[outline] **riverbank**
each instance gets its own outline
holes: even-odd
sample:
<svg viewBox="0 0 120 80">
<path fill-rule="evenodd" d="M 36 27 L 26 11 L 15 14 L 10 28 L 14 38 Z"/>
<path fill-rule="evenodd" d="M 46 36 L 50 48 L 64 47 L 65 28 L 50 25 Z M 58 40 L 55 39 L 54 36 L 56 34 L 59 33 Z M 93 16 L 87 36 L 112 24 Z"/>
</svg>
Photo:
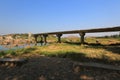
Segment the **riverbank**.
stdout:
<svg viewBox="0 0 120 80">
<path fill-rule="evenodd" d="M 23 58 L 27 59 L 28 62 L 24 64 L 21 66 L 12 66 L 14 65 L 8 66 L 0 65 L 0 80 L 119 80 L 120 76 L 120 71 L 104 69 L 103 68 L 87 67 L 75 63 L 95 63 L 102 64 L 111 65 L 115 66 L 120 67 L 120 40 L 118 39 L 100 38 L 100 39 L 97 38 L 99 41 L 99 44 L 95 42 L 96 39 L 94 38 L 86 39 L 89 43 L 83 44 L 85 45 L 79 45 L 81 44 L 76 42 L 78 42 L 78 38 L 74 39 L 71 39 L 75 41 L 73 41 L 63 38 L 64 43 L 57 43 L 49 42 L 49 44 L 48 45 L 40 46 L 39 45 L 35 46 L 26 46 L 28 47 L 18 49 L 1 51 L 0 53 L 0 57 L 3 58 L 9 57 L 12 58 Z"/>
<path fill-rule="evenodd" d="M 119 45 L 105 46 L 101 45 L 97 46 L 93 45 L 82 45 L 82 46 L 74 44 L 63 43 L 59 44 L 53 43 L 48 45 L 42 46 L 32 46 L 34 47 L 27 46 L 29 47 L 13 50 L 1 51 L 0 54 L 0 56 L 4 58 L 5 57 L 24 57 L 28 58 L 33 56 L 34 55 L 39 55 L 51 57 L 52 57 L 69 58 L 76 61 L 89 62 L 96 62 L 110 64 L 116 65 L 120 66 L 120 62 L 119 64 L 120 58 L 120 47 Z"/>
</svg>

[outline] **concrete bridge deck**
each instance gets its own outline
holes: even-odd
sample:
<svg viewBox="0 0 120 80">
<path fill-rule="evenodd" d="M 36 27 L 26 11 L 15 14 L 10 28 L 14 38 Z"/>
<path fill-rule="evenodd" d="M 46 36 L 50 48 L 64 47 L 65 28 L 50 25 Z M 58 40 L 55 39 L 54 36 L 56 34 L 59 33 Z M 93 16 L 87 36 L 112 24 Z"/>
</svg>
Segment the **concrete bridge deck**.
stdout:
<svg viewBox="0 0 120 80">
<path fill-rule="evenodd" d="M 79 30 L 66 31 L 54 32 L 42 33 L 34 34 L 35 40 L 37 44 L 37 37 L 40 36 L 41 36 L 41 42 L 43 42 L 47 43 L 47 40 L 46 39 L 48 35 L 56 35 L 58 37 L 58 41 L 60 44 L 61 40 L 61 36 L 64 34 L 77 34 L 78 33 L 81 37 L 81 43 L 83 44 L 84 43 L 84 39 L 85 33 L 94 33 L 107 32 L 111 32 L 120 31 L 120 26 L 116 26 L 116 27 L 102 28 L 93 29 Z M 43 40 L 44 37 L 44 42 Z"/>
<path fill-rule="evenodd" d="M 120 31 L 120 26 L 116 26 L 118 27 L 105 28 L 100 28 L 94 29 L 80 30 L 75 30 L 67 31 L 53 32 L 43 33 L 33 34 L 36 35 L 40 35 L 49 34 L 53 35 L 58 34 L 72 34 L 84 32 L 85 33 L 89 33 L 102 32 L 109 32 Z"/>
</svg>

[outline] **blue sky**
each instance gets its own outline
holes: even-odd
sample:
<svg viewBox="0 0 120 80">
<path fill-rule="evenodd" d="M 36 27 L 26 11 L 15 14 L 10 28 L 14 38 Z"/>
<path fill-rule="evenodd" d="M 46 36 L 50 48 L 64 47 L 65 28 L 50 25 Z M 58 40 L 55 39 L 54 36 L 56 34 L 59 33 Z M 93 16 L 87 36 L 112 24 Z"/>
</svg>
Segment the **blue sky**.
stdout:
<svg viewBox="0 0 120 80">
<path fill-rule="evenodd" d="M 81 29 L 100 28 L 106 27 L 119 26 L 120 24 L 120 0 L 0 0 L 0 34 L 19 33 L 26 33 L 30 32 L 33 33 L 50 32 L 57 31 L 74 30 Z"/>
</svg>

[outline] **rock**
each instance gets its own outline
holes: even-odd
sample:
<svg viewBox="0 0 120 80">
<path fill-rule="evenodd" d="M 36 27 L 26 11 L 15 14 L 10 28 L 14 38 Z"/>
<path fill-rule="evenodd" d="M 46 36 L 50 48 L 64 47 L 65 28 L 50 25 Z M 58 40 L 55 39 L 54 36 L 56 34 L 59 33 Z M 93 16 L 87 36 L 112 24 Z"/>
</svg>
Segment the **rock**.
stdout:
<svg viewBox="0 0 120 80">
<path fill-rule="evenodd" d="M 80 71 L 80 67 L 78 66 L 77 65 L 74 69 L 74 73 L 79 73 Z"/>
<path fill-rule="evenodd" d="M 90 77 L 86 75 L 82 75 L 81 74 L 80 79 L 85 80 L 94 80 L 93 77 Z"/>
<path fill-rule="evenodd" d="M 51 79 L 54 80 L 55 78 L 56 77 L 52 76 Z"/>
<path fill-rule="evenodd" d="M 44 77 L 46 76 L 41 75 L 39 78 L 39 80 L 48 80 Z"/>
</svg>

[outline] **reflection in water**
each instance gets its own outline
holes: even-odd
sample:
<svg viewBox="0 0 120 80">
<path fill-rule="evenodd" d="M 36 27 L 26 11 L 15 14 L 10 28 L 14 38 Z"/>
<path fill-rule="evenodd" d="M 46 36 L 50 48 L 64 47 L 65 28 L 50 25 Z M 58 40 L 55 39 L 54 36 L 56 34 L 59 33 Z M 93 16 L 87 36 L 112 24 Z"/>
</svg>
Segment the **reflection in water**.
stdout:
<svg viewBox="0 0 120 80">
<path fill-rule="evenodd" d="M 7 50 L 7 48 L 3 47 L 5 46 L 0 45 L 0 51 L 3 50 Z"/>
<path fill-rule="evenodd" d="M 36 45 L 34 44 L 24 44 L 22 45 L 15 46 L 11 45 L 0 45 L 0 51 L 5 50 L 13 49 L 17 49 L 24 48 L 28 46 L 32 47 Z M 43 46 L 39 43 L 37 43 L 37 46 Z M 43 45 L 45 45 L 44 43 Z M 46 45 L 48 45 L 47 43 Z"/>
<path fill-rule="evenodd" d="M 25 48 L 27 46 L 34 46 L 34 44 L 31 44 L 27 45 L 29 44 L 26 44 L 17 46 L 9 45 L 0 45 L 0 51 L 3 50 L 16 49 Z"/>
</svg>

